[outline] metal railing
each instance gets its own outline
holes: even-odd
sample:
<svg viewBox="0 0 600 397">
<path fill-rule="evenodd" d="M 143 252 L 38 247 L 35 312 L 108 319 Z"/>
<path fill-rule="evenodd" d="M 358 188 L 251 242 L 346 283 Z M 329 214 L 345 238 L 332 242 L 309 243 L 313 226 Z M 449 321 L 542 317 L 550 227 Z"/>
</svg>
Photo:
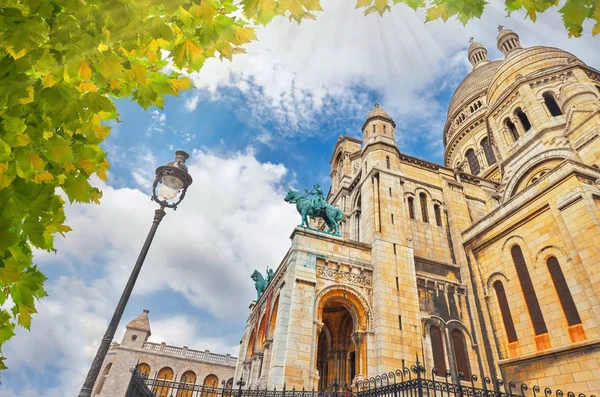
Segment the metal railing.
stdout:
<svg viewBox="0 0 600 397">
<path fill-rule="evenodd" d="M 149 378 L 140 374 L 134 369 L 126 397 L 565 397 L 587 397 L 585 393 L 577 393 L 536 385 L 518 384 L 512 381 L 506 382 L 501 379 L 479 378 L 476 374 L 466 378 L 463 373 L 458 373 L 458 382 L 453 382 L 451 372 L 447 371 L 441 376 L 435 368 L 428 372 L 423 365 L 418 364 L 356 382 L 352 387 L 335 382 L 326 390 L 287 388 L 278 389 L 243 388 L 247 383 L 242 379 L 236 382 L 236 388 L 226 387 L 221 388 L 173 381 L 168 379 Z M 592 393 L 589 397 L 598 397 Z"/>
</svg>

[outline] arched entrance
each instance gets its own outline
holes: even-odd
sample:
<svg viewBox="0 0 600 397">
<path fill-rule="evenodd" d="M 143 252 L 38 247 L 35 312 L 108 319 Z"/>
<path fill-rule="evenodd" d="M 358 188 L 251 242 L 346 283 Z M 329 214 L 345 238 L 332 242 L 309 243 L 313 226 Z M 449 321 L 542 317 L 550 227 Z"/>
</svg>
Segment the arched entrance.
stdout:
<svg viewBox="0 0 600 397">
<path fill-rule="evenodd" d="M 364 337 L 367 327 L 367 317 L 363 305 L 354 293 L 341 289 L 333 289 L 322 296 L 318 303 L 317 309 L 319 323 L 323 324 L 317 334 L 317 350 L 315 366 L 319 374 L 319 381 L 318 386 L 320 390 L 330 389 L 335 382 L 341 387 L 351 387 L 355 379 L 365 375 L 366 357 L 366 342 Z"/>
</svg>

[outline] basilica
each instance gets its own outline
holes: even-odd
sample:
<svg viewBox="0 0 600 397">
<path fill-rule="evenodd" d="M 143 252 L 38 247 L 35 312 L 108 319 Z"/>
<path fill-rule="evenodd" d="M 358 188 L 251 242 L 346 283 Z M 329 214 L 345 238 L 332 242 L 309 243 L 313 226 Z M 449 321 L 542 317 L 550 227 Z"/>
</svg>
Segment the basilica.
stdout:
<svg viewBox="0 0 600 397">
<path fill-rule="evenodd" d="M 251 304 L 234 379 L 244 378 L 248 387 L 289 387 L 327 389 L 333 382 L 354 386 L 358 381 L 421 361 L 427 369 L 437 368 L 440 376 L 448 371 L 454 382 L 478 374 L 583 392 L 600 391 L 600 72 L 564 50 L 539 46 L 523 48 L 516 32 L 500 28 L 496 43 L 504 58 L 491 61 L 483 45 L 472 41 L 467 54 L 472 67 L 451 98 L 443 131 L 444 165 L 406 155 L 397 148 L 394 119 L 376 103 L 361 127 L 362 139 L 340 137 L 331 153 L 331 187 L 326 199 L 342 211 L 339 236 L 301 226 L 292 231 L 290 248 L 261 296 Z"/>
</svg>

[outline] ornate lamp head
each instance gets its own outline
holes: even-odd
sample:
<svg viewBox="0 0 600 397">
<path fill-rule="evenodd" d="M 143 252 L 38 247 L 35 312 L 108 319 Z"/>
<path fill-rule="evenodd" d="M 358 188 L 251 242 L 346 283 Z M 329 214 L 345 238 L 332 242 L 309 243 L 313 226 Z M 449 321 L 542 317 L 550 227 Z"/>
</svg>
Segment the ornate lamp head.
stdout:
<svg viewBox="0 0 600 397">
<path fill-rule="evenodd" d="M 175 160 L 167 163 L 166 165 L 161 166 L 156 169 L 156 177 L 153 186 L 153 191 L 152 200 L 156 201 L 163 207 L 167 207 L 175 209 L 183 199 L 188 188 L 193 182 L 192 177 L 188 174 L 185 160 L 190 157 L 185 151 L 179 150 L 176 154 Z M 159 192 L 162 199 L 157 196 L 156 191 L 159 182 L 161 185 Z M 179 193 L 180 195 L 177 201 L 173 203 L 168 202 L 176 198 Z"/>
</svg>

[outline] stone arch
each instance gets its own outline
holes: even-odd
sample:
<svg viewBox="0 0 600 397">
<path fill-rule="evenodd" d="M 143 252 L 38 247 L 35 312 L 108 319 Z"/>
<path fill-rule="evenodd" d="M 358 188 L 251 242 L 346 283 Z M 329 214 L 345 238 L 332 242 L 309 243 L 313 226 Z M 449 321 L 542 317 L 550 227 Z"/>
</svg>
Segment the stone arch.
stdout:
<svg viewBox="0 0 600 397">
<path fill-rule="evenodd" d="M 505 201 L 517 193 L 516 189 L 519 185 L 519 184 L 530 171 L 541 163 L 554 159 L 575 159 L 572 150 L 568 149 L 550 149 L 534 156 L 518 167 L 515 173 L 508 182 L 505 190 L 503 200 Z"/>
<path fill-rule="evenodd" d="M 511 258 L 511 254 L 510 252 L 511 248 L 515 245 L 519 245 L 523 251 L 524 255 L 529 258 L 532 257 L 527 244 L 526 240 L 522 237 L 518 235 L 512 235 L 505 240 L 502 246 L 502 251 L 506 254 L 506 258 Z M 512 260 L 506 259 L 510 262 Z"/>
<path fill-rule="evenodd" d="M 451 319 L 446 323 L 446 327 L 449 333 L 456 329 L 460 330 L 469 339 L 471 348 L 475 348 L 476 345 L 470 331 L 468 329 L 460 320 L 455 319 Z"/>
<path fill-rule="evenodd" d="M 257 338 L 258 346 L 257 345 L 259 351 L 262 350 L 267 337 L 267 332 L 268 322 L 266 309 L 263 314 L 259 323 L 258 332 Z"/>
<path fill-rule="evenodd" d="M 486 284 L 488 292 L 489 291 L 493 290 L 493 285 L 496 281 L 500 281 L 504 283 L 508 283 L 509 281 L 508 277 L 502 272 L 493 272 L 489 277 Z"/>
<path fill-rule="evenodd" d="M 325 305 L 330 299 L 339 299 L 348 310 L 352 317 L 357 330 L 366 331 L 373 325 L 372 312 L 365 298 L 360 293 L 350 286 L 338 285 L 333 285 L 323 289 L 317 296 L 315 300 L 315 321 L 322 324 L 322 312 Z"/>
<path fill-rule="evenodd" d="M 541 266 L 546 267 L 546 261 L 549 257 L 553 256 L 557 258 L 561 262 L 561 266 L 564 263 L 571 263 L 571 258 L 568 254 L 563 248 L 553 245 L 547 246 L 541 249 L 536 255 L 534 265 L 536 267 Z"/>
<path fill-rule="evenodd" d="M 248 340 L 246 354 L 246 358 L 250 358 L 254 355 L 256 336 L 256 329 L 257 328 L 253 327 Z"/>
<path fill-rule="evenodd" d="M 271 310 L 269 322 L 268 334 L 267 338 L 272 339 L 274 335 L 278 314 L 279 302 L 280 294 L 278 294 L 271 308 Z"/>
</svg>

